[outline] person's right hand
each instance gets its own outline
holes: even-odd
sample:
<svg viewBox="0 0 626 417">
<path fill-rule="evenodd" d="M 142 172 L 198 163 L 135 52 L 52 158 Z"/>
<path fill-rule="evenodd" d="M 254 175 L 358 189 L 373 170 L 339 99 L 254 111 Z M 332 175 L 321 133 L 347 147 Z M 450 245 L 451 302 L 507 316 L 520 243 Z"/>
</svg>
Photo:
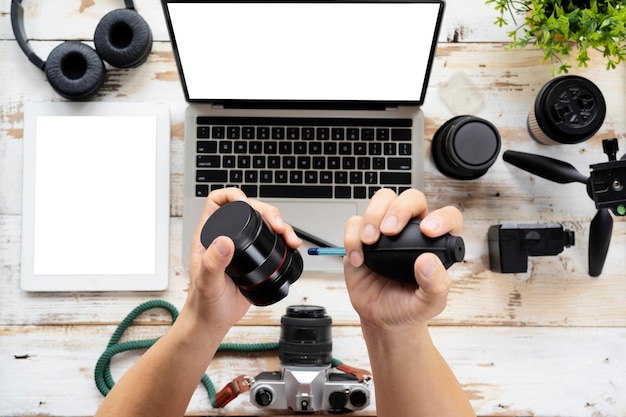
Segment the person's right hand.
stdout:
<svg viewBox="0 0 626 417">
<path fill-rule="evenodd" d="M 344 260 L 344 271 L 351 302 L 361 319 L 362 325 L 379 332 L 384 332 L 425 323 L 445 309 L 451 281 L 447 271 L 437 256 L 431 253 L 424 253 L 417 258 L 414 266 L 415 278 L 419 286 L 398 282 L 377 274 L 364 265 L 362 245 L 375 243 L 381 234 L 390 235 L 398 234 L 412 218 L 421 218 L 420 229 L 426 236 L 437 237 L 447 233 L 458 234 L 462 230 L 463 224 L 462 214 L 458 209 L 448 206 L 429 213 L 424 194 L 414 189 L 407 190 L 398 196 L 390 189 L 381 189 L 372 198 L 363 216 L 353 216 L 346 224 L 344 242 L 347 255 Z"/>
<path fill-rule="evenodd" d="M 190 259 L 190 275 L 191 281 L 188 295 L 184 310 L 186 318 L 189 313 L 194 317 L 195 324 L 201 324 L 209 330 L 214 329 L 227 330 L 244 316 L 250 306 L 250 302 L 243 296 L 231 278 L 226 275 L 225 270 L 234 255 L 234 242 L 226 236 L 218 236 L 206 250 L 200 240 L 200 235 L 205 222 L 217 209 L 229 202 L 240 200 L 247 202 L 260 213 L 269 226 L 274 232 L 282 235 L 289 247 L 296 248 L 300 245 L 301 241 L 294 232 L 292 227 L 284 222 L 277 207 L 252 199 L 248 199 L 242 191 L 236 188 L 226 188 L 211 192 L 207 198 L 204 209 L 193 238 Z"/>
</svg>

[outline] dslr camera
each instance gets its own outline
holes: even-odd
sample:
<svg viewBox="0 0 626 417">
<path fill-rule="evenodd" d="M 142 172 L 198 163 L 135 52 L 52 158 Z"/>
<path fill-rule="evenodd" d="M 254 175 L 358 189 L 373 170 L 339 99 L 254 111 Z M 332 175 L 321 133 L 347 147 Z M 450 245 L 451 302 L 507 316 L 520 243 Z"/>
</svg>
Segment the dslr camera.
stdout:
<svg viewBox="0 0 626 417">
<path fill-rule="evenodd" d="M 281 370 L 273 372 L 262 372 L 255 377 L 250 387 L 250 401 L 259 408 L 274 409 L 289 409 L 295 412 L 306 413 L 325 411 L 332 413 L 345 413 L 365 408 L 370 402 L 371 378 L 360 378 L 353 373 L 343 371 L 333 366 L 332 353 L 331 327 L 332 321 L 323 307 L 306 305 L 288 306 L 286 312 L 281 319 L 281 335 L 278 348 Z"/>
</svg>

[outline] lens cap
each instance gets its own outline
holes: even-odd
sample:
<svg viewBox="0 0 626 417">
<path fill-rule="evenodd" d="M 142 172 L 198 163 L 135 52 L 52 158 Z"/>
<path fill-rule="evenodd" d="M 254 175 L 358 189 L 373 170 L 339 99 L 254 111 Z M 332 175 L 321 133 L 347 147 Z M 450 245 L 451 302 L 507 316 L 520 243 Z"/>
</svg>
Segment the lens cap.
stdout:
<svg viewBox="0 0 626 417">
<path fill-rule="evenodd" d="M 499 133 L 495 126 L 486 120 L 474 116 L 465 115 L 452 118 L 442 125 L 434 135 L 431 149 L 434 162 L 440 172 L 449 177 L 461 180 L 469 180 L 478 178 L 485 174 L 496 160 L 500 150 L 501 142 Z"/>
<path fill-rule="evenodd" d="M 594 83 L 583 77 L 572 75 L 568 75 L 555 78 L 545 84 L 539 92 L 527 120 L 528 130 L 532 138 L 545 145 L 574 144 L 582 142 L 592 137 L 602 126 L 606 113 L 606 104 L 602 93 Z"/>
<path fill-rule="evenodd" d="M 239 201 L 234 201 L 223 206 L 212 214 L 207 221 L 202 229 L 200 238 L 202 243 L 205 248 L 209 246 L 216 237 L 221 236 L 226 236 L 232 239 L 235 245 L 235 256 L 239 253 L 245 251 L 254 240 L 263 220 L 257 214 L 253 208 L 245 202 Z"/>
</svg>

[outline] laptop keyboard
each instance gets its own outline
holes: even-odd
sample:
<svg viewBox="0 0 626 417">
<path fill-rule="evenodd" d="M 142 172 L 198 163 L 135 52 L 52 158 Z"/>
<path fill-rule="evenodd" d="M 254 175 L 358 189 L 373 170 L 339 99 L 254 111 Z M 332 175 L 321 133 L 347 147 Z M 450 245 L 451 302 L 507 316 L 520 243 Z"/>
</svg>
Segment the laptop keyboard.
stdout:
<svg viewBox="0 0 626 417">
<path fill-rule="evenodd" d="M 249 197 L 284 198 L 309 198 L 368 199 L 382 186 L 400 193 L 411 186 L 413 165 L 412 119 L 282 118 L 199 117 L 197 119 L 196 166 L 196 197 L 206 197 L 210 191 L 220 188 L 233 186 L 241 188 Z"/>
</svg>

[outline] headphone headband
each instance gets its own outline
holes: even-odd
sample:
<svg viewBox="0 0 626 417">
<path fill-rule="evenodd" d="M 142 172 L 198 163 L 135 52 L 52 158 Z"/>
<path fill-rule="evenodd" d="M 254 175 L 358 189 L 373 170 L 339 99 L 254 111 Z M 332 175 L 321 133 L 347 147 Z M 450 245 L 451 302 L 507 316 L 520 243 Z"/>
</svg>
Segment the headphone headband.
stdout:
<svg viewBox="0 0 626 417">
<path fill-rule="evenodd" d="M 11 22 L 13 30 L 17 43 L 28 58 L 34 65 L 43 70 L 45 66 L 45 62 L 40 58 L 36 54 L 30 47 L 27 41 L 24 28 L 24 10 L 20 0 L 12 0 L 11 7 Z"/>
<path fill-rule="evenodd" d="M 27 40 L 24 27 L 24 10 L 22 4 L 22 0 L 12 0 L 11 5 L 11 22 L 16 41 L 31 63 L 32 63 L 43 71 L 45 67 L 45 61 L 40 58 L 31 48 Z M 127 9 L 134 9 L 134 5 L 133 0 L 124 0 L 126 10 Z"/>
</svg>

